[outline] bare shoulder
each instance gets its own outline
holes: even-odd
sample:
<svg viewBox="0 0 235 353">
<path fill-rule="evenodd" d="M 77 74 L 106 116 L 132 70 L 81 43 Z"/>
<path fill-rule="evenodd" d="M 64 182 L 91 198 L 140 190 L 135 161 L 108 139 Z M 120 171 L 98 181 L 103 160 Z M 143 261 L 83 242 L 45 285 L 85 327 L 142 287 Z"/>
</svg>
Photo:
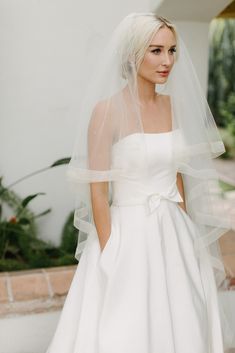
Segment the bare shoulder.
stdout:
<svg viewBox="0 0 235 353">
<path fill-rule="evenodd" d="M 109 104 L 108 105 L 108 100 L 103 100 L 101 101 L 100 101 L 95 104 L 91 113 L 90 121 L 90 125 L 96 126 L 94 125 L 96 125 L 100 126 L 106 119 L 109 113 L 110 113 L 108 108 Z"/>
<path fill-rule="evenodd" d="M 115 135 L 118 130 L 120 118 L 120 102 L 122 101 L 123 97 L 123 92 L 121 91 L 105 99 L 99 101 L 94 105 L 89 124 L 91 128 L 99 129 L 98 128 L 111 132 L 112 131 L 113 136 Z"/>
<path fill-rule="evenodd" d="M 105 112 L 106 110 L 107 112 L 108 100 L 103 100 L 98 102 L 94 105 L 92 113 L 92 117 L 98 116 L 102 116 Z"/>
</svg>

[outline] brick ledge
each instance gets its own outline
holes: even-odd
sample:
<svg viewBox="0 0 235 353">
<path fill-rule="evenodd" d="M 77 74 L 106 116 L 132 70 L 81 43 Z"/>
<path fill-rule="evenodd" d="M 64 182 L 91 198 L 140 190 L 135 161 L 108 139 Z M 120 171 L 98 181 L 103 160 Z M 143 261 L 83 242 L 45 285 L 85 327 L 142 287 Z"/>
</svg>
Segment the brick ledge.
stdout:
<svg viewBox="0 0 235 353">
<path fill-rule="evenodd" d="M 5 317 L 10 317 L 22 315 L 26 315 L 45 312 L 59 310 L 62 308 L 72 281 L 75 272 L 78 265 L 69 266 L 46 268 L 28 270 L 24 271 L 4 272 L 0 274 L 0 318 Z M 226 282 L 223 290 L 235 290 L 235 278 L 228 278 Z"/>
<path fill-rule="evenodd" d="M 77 265 L 47 268 L 7 272 L 0 273 L 0 317 L 10 316 L 14 316 L 32 313 L 37 313 L 41 312 L 58 310 L 62 307 L 73 278 Z"/>
</svg>

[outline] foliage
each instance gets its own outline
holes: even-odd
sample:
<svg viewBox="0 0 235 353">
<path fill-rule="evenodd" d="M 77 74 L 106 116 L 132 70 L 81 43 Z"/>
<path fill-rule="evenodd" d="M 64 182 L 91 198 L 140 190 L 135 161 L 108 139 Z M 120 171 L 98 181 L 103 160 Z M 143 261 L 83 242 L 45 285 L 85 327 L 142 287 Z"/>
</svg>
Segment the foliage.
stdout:
<svg viewBox="0 0 235 353">
<path fill-rule="evenodd" d="M 73 229 L 73 223 L 72 212 L 69 216 L 64 226 L 61 245 L 57 247 L 50 242 L 45 242 L 37 237 L 37 232 L 36 219 L 46 215 L 52 210 L 49 208 L 37 215 L 29 209 L 29 204 L 39 196 L 45 194 L 40 192 L 21 199 L 11 188 L 18 183 L 37 174 L 57 166 L 68 163 L 69 158 L 65 158 L 55 162 L 50 166 L 27 175 L 8 186 L 3 186 L 2 178 L 0 178 L 0 271 L 6 271 L 55 266 L 68 265 L 78 263 L 74 256 L 76 241 L 75 227 Z M 3 209 L 6 204 L 14 214 L 8 220 L 3 214 Z"/>
<path fill-rule="evenodd" d="M 232 185 L 225 182 L 221 180 L 219 180 L 219 184 L 222 191 L 222 192 L 233 191 L 235 190 L 235 187 Z"/>
<path fill-rule="evenodd" d="M 22 207 L 22 200 L 15 192 L 11 190 L 7 187 L 4 187 L 2 182 L 3 178 L 0 178 L 0 205 L 1 209 L 0 220 L 2 215 L 3 209 L 3 205 L 5 204 L 10 208 L 11 208 L 14 214 L 17 215 L 21 215 L 22 218 L 27 218 L 29 222 L 30 231 L 32 235 L 36 236 L 36 226 L 34 221 L 33 214 L 25 204 L 25 207 Z"/>
<path fill-rule="evenodd" d="M 219 107 L 219 109 L 221 117 L 223 117 L 229 131 L 231 135 L 235 137 L 235 90 L 234 92 L 230 92 L 230 93 L 228 96 L 228 100 L 225 102 L 220 102 Z"/>
<path fill-rule="evenodd" d="M 231 92 L 235 92 L 235 64 L 234 66 L 235 58 L 235 19 L 225 19 L 219 18 L 213 20 L 210 27 L 210 38 L 209 61 L 209 70 L 208 101 L 214 117 L 218 125 L 226 128 L 228 120 L 223 118 L 225 113 L 221 114 L 221 110 L 227 109 L 228 114 L 232 114 L 232 110 L 234 110 L 234 98 L 230 97 Z M 234 122 L 235 116 L 233 114 L 233 119 L 230 119 L 230 127 Z"/>
<path fill-rule="evenodd" d="M 63 228 L 62 233 L 61 246 L 63 249 L 65 251 L 69 253 L 73 253 L 75 248 L 76 248 L 77 242 L 77 233 L 78 231 L 73 225 L 74 212 L 71 212 L 68 217 Z"/>
</svg>

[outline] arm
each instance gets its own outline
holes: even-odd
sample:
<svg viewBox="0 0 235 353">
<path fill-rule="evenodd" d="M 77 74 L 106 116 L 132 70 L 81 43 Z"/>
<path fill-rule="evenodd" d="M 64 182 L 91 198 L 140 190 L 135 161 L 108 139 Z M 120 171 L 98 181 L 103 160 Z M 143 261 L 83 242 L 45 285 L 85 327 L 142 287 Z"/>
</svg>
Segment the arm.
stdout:
<svg viewBox="0 0 235 353">
<path fill-rule="evenodd" d="M 96 183 L 91 183 L 90 186 L 91 194 L 92 208 L 94 221 L 99 239 L 100 247 L 102 252 L 109 237 L 111 230 L 111 225 L 110 212 L 108 198 L 108 182 L 98 182 Z"/>
<path fill-rule="evenodd" d="M 89 124 L 88 135 L 88 144 L 89 166 L 90 169 L 98 173 L 110 169 L 110 163 L 111 161 L 110 154 L 112 143 L 112 127 L 111 120 L 107 112 L 107 106 L 105 102 L 97 104 L 94 110 Z M 93 217 L 99 240 L 101 251 L 103 250 L 111 232 L 111 221 L 109 205 L 109 182 L 105 181 L 98 182 L 94 182 L 90 183 L 90 189 L 92 209 Z"/>
<path fill-rule="evenodd" d="M 182 197 L 184 201 L 178 203 L 181 208 L 186 212 L 185 199 L 184 189 L 182 176 L 181 173 L 178 172 L 177 175 L 177 186 L 181 196 Z"/>
</svg>

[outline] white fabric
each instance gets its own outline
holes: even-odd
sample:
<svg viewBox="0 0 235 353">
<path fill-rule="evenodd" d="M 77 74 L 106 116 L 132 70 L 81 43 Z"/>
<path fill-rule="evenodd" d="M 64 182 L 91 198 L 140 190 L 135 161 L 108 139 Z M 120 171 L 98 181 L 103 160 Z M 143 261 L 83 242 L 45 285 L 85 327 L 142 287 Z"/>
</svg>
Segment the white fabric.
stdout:
<svg viewBox="0 0 235 353">
<path fill-rule="evenodd" d="M 94 51 L 96 43 L 92 43 L 93 52 L 97 53 L 94 66 L 94 57 L 88 58 L 87 63 L 81 69 L 85 78 L 84 93 L 78 98 L 79 104 L 77 131 L 71 159 L 67 171 L 75 199 L 74 225 L 78 230 L 78 239 L 75 257 L 79 261 L 83 251 L 87 252 L 90 245 L 85 244 L 99 241 L 94 221 L 91 199 L 90 184 L 94 182 L 107 182 L 109 187 L 109 202 L 114 206 L 118 202 L 118 210 L 126 210 L 130 207 L 143 207 L 143 201 L 147 206 L 147 215 L 156 215 L 164 205 L 177 205 L 179 195 L 174 187 L 173 171 L 178 170 L 183 180 L 184 202 L 187 212 L 187 220 L 197 231 L 197 236 L 193 238 L 194 252 L 199 262 L 211 266 L 215 278 L 217 295 L 226 276 L 226 270 L 231 273 L 221 253 L 219 239 L 225 233 L 231 229 L 231 220 L 223 204 L 217 207 L 220 201 L 218 174 L 212 161 L 226 151 L 224 145 L 186 47 L 175 24 L 153 13 L 134 13 L 124 18 L 113 31 L 105 47 L 98 45 Z M 169 129 L 175 132 L 160 134 L 157 139 L 171 137 L 172 146 L 171 169 L 166 162 L 163 150 L 165 146 L 160 143 L 155 157 L 149 153 L 145 123 L 146 114 L 139 83 L 140 68 L 145 56 L 154 60 L 147 80 L 153 83 L 152 90 L 155 105 L 154 112 L 151 116 L 151 132 L 157 133 Z M 174 35 L 170 41 L 166 40 L 167 46 L 176 46 L 176 52 L 171 54 L 174 64 L 167 80 L 161 83 L 155 72 L 161 70 L 164 61 L 155 61 L 155 55 L 150 46 L 156 41 L 155 37 L 162 26 L 166 26 Z M 127 249 L 117 249 L 117 254 L 125 251 L 123 271 L 128 262 L 146 261 L 146 244 L 141 242 L 142 250 L 134 259 L 138 236 L 132 238 L 133 242 L 126 242 Z M 105 257 L 113 256 L 111 250 L 120 237 L 112 235 L 117 233 L 115 223 L 112 223 L 111 238 L 102 257 L 105 264 Z M 226 313 L 220 308 L 222 326 L 226 340 L 225 346 L 229 348 L 231 331 Z M 125 220 L 126 224 L 139 223 L 139 219 L 128 213 Z M 90 271 L 98 254 L 94 251 L 94 260 L 91 256 L 86 264 Z M 205 282 L 211 282 L 212 275 L 207 267 L 206 273 L 202 273 Z M 149 227 L 148 222 L 144 222 L 146 228 L 141 228 L 139 236 L 147 234 Z M 182 227 L 176 212 L 174 216 L 175 227 Z M 181 303 L 181 314 L 188 310 L 187 303 Z M 121 228 L 121 239 L 126 239 L 127 233 Z M 169 225 L 172 220 L 166 217 L 164 222 Z M 116 211 L 111 211 L 115 222 Z M 113 160 L 115 150 L 119 152 Z M 151 184 L 155 179 L 155 175 L 158 183 Z M 214 300 L 212 300 L 212 313 L 214 306 Z M 216 294 L 208 291 L 212 296 Z M 158 162 L 153 165 L 154 159 Z"/>
<path fill-rule="evenodd" d="M 198 257 L 194 247 L 195 239 L 200 236 L 196 225 L 190 217 L 178 204 L 182 200 L 176 184 L 177 170 L 173 162 L 172 138 L 176 131 L 143 135 L 146 141 L 149 172 L 135 181 L 112 181 L 113 201 L 110 209 L 112 222 L 110 237 L 101 253 L 97 234 L 91 233 L 85 245 L 59 320 L 54 336 L 46 353 L 223 353 L 223 338 L 220 321 L 216 287 L 213 272 L 208 255 Z M 114 144 L 112 150 L 112 163 L 114 167 L 121 167 L 120 163 L 128 163 L 134 165 L 139 162 L 135 147 L 140 135 L 132 134 Z"/>
</svg>

